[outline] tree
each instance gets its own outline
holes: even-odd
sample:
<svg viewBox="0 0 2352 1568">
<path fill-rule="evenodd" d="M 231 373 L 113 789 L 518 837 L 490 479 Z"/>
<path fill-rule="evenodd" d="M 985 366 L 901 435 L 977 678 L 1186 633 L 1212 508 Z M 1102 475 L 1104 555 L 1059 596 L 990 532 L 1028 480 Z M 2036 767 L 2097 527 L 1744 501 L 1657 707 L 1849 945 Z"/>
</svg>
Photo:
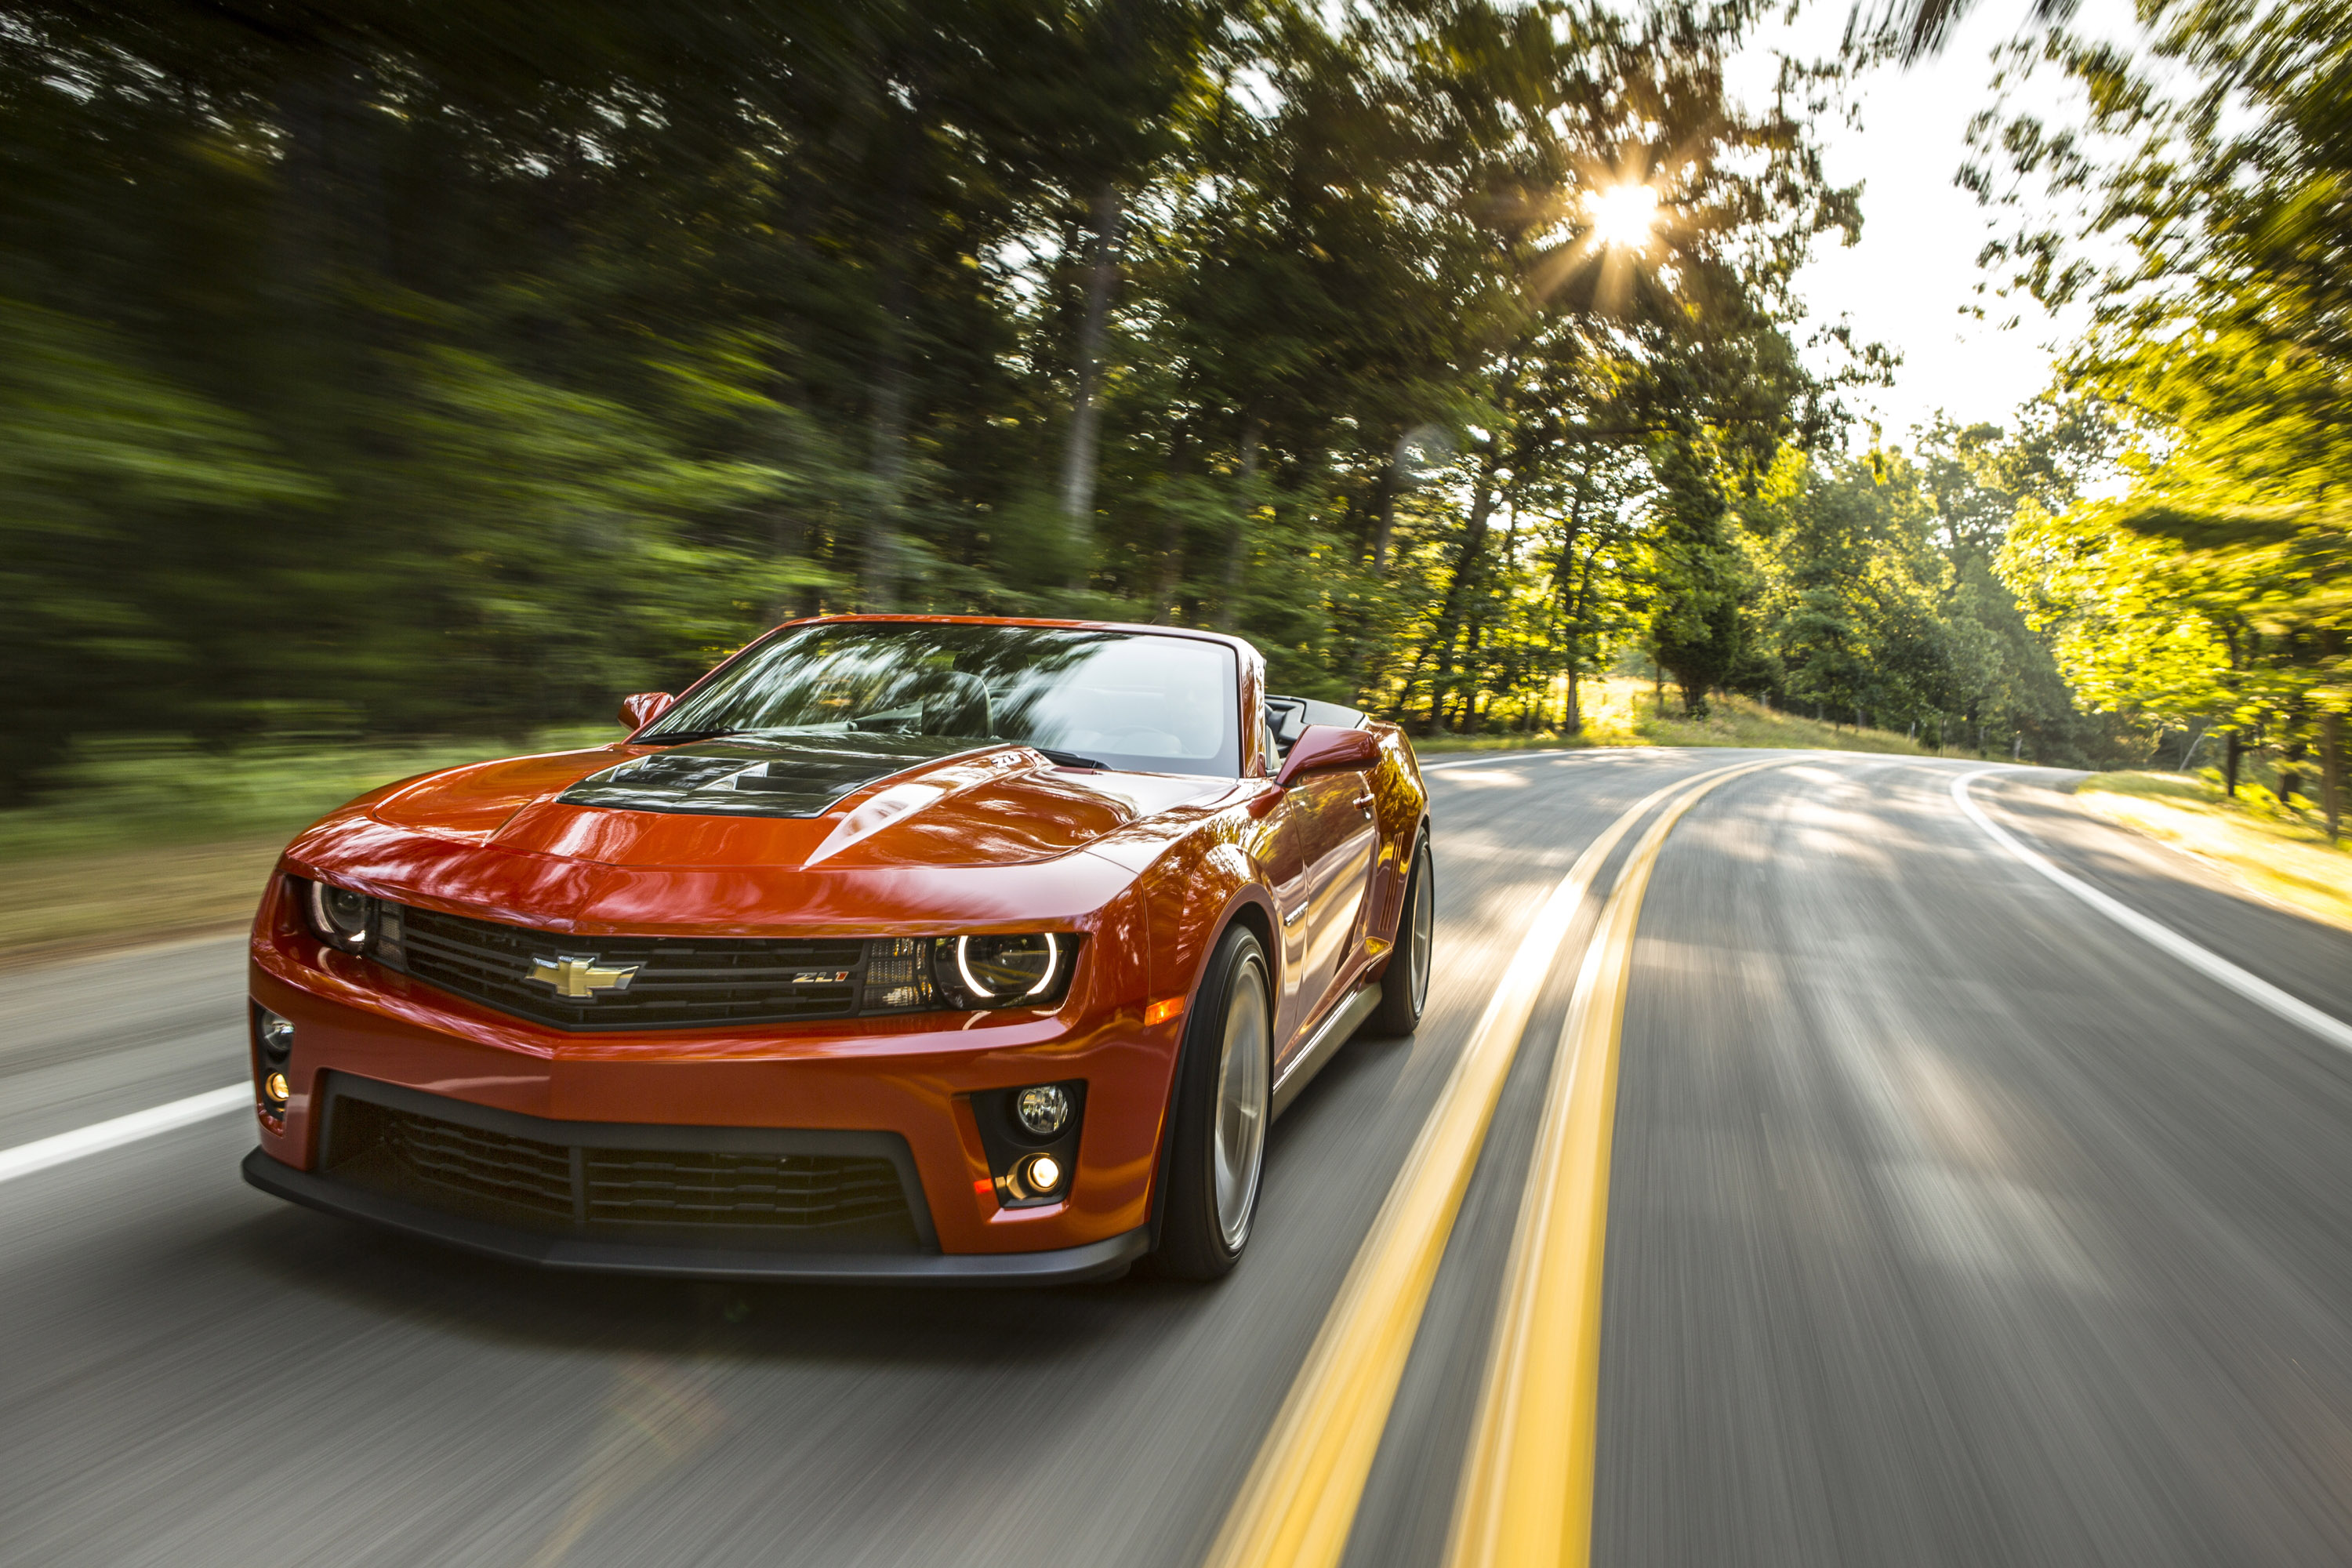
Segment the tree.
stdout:
<svg viewBox="0 0 2352 1568">
<path fill-rule="evenodd" d="M 2123 444 L 2124 494 L 2052 517 L 2035 531 L 2046 548 L 2019 566 L 2091 625 L 2147 651 L 2147 668 L 2105 674 L 2109 700 L 2227 727 L 2232 738 L 2265 732 L 2289 763 L 2315 749 L 2331 834 L 2340 814 L 2341 715 L 2352 708 L 2352 518 L 2342 479 L 2352 454 L 2352 288 L 2341 261 L 2352 212 L 2352 26 L 2340 7 L 2305 1 L 2268 8 L 2192 8 L 2165 16 L 2153 45 L 2169 82 L 2105 48 L 2057 37 L 2042 53 L 2090 89 L 2088 132 L 2053 131 L 2033 113 L 1994 118 L 1976 184 L 1990 197 L 1998 191 L 1993 153 L 2015 171 L 2094 194 L 2079 231 L 2026 227 L 1990 253 L 2020 287 L 2053 304 L 2086 298 L 2095 325 L 2064 366 L 2070 394 L 2107 413 Z M 2088 249 L 2113 237 L 2121 259 Z M 2282 795 L 2304 780 L 2289 766 Z"/>
</svg>

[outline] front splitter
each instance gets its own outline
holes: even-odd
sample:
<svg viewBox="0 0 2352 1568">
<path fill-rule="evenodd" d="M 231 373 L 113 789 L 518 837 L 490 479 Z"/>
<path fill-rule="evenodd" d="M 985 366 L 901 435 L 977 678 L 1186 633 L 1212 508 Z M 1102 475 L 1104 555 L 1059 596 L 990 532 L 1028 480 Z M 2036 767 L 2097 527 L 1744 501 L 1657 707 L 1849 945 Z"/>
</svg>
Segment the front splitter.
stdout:
<svg viewBox="0 0 2352 1568">
<path fill-rule="evenodd" d="M 481 1255 L 551 1269 L 693 1279 L 813 1283 L 960 1286 L 1049 1286 L 1092 1282 L 1120 1275 L 1149 1248 L 1148 1226 L 1073 1248 L 1001 1254 L 823 1254 L 624 1243 L 592 1237 L 543 1235 L 459 1216 L 295 1169 L 256 1147 L 241 1164 L 244 1179 L 261 1190 L 295 1203 Z"/>
</svg>

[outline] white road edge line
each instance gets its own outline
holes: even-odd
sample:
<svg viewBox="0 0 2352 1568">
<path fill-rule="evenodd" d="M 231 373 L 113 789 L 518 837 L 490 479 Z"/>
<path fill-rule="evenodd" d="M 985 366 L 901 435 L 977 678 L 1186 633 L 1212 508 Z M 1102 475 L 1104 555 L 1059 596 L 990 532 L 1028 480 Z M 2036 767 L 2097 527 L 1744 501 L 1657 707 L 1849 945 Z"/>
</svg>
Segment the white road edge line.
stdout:
<svg viewBox="0 0 2352 1568">
<path fill-rule="evenodd" d="M 255 1093 L 248 1084 L 237 1083 L 11 1148 L 0 1151 L 0 1184 L 82 1157 L 136 1142 L 240 1109 L 251 1109 Z"/>
<path fill-rule="evenodd" d="M 1420 770 L 1424 773 L 1444 772 L 1468 767 L 1545 760 L 1566 761 L 1578 758 L 1617 759 L 1652 756 L 1664 752 L 1696 749 L 1643 745 L 1640 746 L 1601 746 L 1546 748 L 1500 752 L 1463 759 L 1423 763 Z"/>
<path fill-rule="evenodd" d="M 1954 779 L 1950 792 L 1957 805 L 1999 844 L 2048 879 L 2168 954 L 2278 1016 L 2340 1048 L 2352 1052 L 2352 1026 L 2308 1004 L 2061 869 L 1993 823 L 1970 797 L 1968 785 L 2000 770 L 1986 769 Z"/>
<path fill-rule="evenodd" d="M 1546 751 L 1533 751 L 1423 764 L 1421 770 L 1423 773 L 1448 772 L 1468 767 L 1519 763 L 1549 759 L 1561 759 L 1576 755 L 1576 752 L 1561 749 Z"/>
</svg>

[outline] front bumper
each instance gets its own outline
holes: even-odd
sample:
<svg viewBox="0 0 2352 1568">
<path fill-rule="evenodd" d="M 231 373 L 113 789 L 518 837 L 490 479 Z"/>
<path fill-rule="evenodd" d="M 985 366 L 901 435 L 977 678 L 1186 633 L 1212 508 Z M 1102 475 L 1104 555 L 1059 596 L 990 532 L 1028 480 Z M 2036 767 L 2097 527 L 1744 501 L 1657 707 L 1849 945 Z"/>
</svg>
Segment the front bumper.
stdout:
<svg viewBox="0 0 2352 1568">
<path fill-rule="evenodd" d="M 1126 977 L 1115 1000 L 1080 994 L 1054 1014 L 936 1015 L 688 1032 L 569 1035 L 495 1012 L 316 943 L 266 908 L 252 948 L 251 996 L 297 1030 L 284 1114 L 259 1118 L 262 1165 L 247 1168 L 256 1184 L 295 1200 L 498 1254 L 559 1266 L 767 1278 L 1051 1280 L 1115 1273 L 1141 1247 L 1181 1021 L 1143 1022 L 1140 973 Z M 328 1129 L 338 1082 L 434 1098 L 441 1121 L 517 1115 L 541 1125 L 525 1135 L 553 1145 L 593 1143 L 619 1126 L 669 1130 L 643 1148 L 681 1150 L 887 1142 L 901 1176 L 916 1236 L 887 1255 L 866 1244 L 818 1257 L 806 1237 L 783 1247 L 690 1238 L 675 1226 L 656 1237 L 544 1234 L 352 1184 L 334 1169 Z M 1065 1199 L 1010 1202 L 975 1104 L 1019 1085 L 1046 1081 L 1081 1083 L 1083 1115 Z M 1126 959 L 1125 948 L 1101 943 L 1101 957 Z"/>
<path fill-rule="evenodd" d="M 691 1245 L 635 1243 L 593 1237 L 545 1235 L 464 1216 L 289 1167 L 256 1147 L 240 1167 L 247 1181 L 262 1191 L 313 1208 L 503 1260 L 556 1269 L 730 1280 L 846 1284 L 1052 1286 L 1083 1283 L 1120 1275 L 1148 1249 L 1145 1226 L 1086 1245 L 1044 1251 L 972 1255 L 803 1252 Z"/>
</svg>

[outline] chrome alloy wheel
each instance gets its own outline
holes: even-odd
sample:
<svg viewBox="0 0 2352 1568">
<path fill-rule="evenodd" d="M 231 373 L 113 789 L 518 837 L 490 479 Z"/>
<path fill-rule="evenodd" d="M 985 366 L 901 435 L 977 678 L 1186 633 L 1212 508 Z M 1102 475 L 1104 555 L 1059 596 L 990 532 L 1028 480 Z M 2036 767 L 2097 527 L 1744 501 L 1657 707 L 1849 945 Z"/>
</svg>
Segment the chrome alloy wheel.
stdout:
<svg viewBox="0 0 2352 1568">
<path fill-rule="evenodd" d="M 1409 911 L 1408 954 L 1412 1010 L 1417 1018 L 1425 1006 L 1431 975 L 1433 943 L 1433 900 L 1429 853 L 1424 847 L 1414 880 L 1413 906 Z"/>
<path fill-rule="evenodd" d="M 1248 1233 L 1260 1177 L 1268 1110 L 1270 1029 L 1265 971 L 1255 954 L 1238 967 L 1229 991 L 1216 1086 L 1213 1162 L 1214 1196 L 1219 1230 L 1227 1251 L 1239 1251 Z"/>
</svg>

